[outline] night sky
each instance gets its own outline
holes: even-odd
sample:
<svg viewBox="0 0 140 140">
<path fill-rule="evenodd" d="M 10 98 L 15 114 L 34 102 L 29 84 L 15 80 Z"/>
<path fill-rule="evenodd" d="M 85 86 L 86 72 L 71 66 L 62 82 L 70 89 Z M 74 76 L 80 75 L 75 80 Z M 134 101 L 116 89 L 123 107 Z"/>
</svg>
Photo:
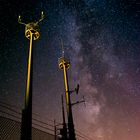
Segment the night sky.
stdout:
<svg viewBox="0 0 140 140">
<path fill-rule="evenodd" d="M 72 94 L 72 102 L 79 100 L 81 100 L 84 94 L 86 102 L 86 108 L 83 103 L 73 107 L 73 111 L 75 126 L 76 129 L 93 139 L 100 140 L 140 140 L 140 3 L 136 0 L 33 0 L 15 1 L 7 0 L 1 0 L 0 3 L 0 86 L 0 101 L 16 106 L 20 111 L 24 105 L 25 86 L 26 84 L 27 62 L 29 45 L 29 41 L 24 34 L 25 26 L 18 24 L 18 16 L 21 15 L 21 19 L 25 22 L 37 21 L 40 17 L 41 11 L 44 11 L 45 19 L 40 24 L 40 36 L 39 40 L 35 41 L 33 45 L 34 50 L 33 105 L 33 113 L 38 114 L 39 120 L 54 119 L 60 122 L 62 121 L 61 110 L 61 94 L 64 94 L 64 89 L 63 72 L 58 67 L 58 58 L 61 57 L 61 43 L 60 39 L 62 38 L 64 43 L 65 56 L 71 60 L 71 67 L 68 71 L 70 89 L 73 90 L 78 82 L 80 85 L 79 95 Z"/>
</svg>

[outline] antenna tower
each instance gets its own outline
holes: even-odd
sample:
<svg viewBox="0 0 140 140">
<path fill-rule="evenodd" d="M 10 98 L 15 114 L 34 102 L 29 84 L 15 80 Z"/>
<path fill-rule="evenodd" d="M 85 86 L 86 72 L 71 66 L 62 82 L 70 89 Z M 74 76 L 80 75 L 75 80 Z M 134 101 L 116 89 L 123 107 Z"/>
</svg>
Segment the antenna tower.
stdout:
<svg viewBox="0 0 140 140">
<path fill-rule="evenodd" d="M 18 21 L 21 24 L 25 26 L 25 37 L 30 40 L 29 50 L 28 61 L 27 77 L 26 84 L 25 103 L 24 109 L 22 109 L 22 114 L 21 131 L 21 140 L 32 140 L 32 95 L 33 73 L 33 45 L 33 40 L 37 40 L 38 39 L 40 35 L 39 30 L 39 22 L 40 22 L 44 19 L 44 15 L 42 11 L 41 16 L 41 18 L 36 22 L 31 22 L 27 24 L 23 22 L 22 23 L 21 16 L 19 16 Z"/>
<path fill-rule="evenodd" d="M 61 59 L 60 57 L 58 61 L 59 67 L 62 71 L 63 70 L 64 77 L 65 91 L 66 106 L 68 121 L 68 130 L 69 140 L 76 140 L 75 133 L 73 118 L 72 112 L 72 108 L 70 96 L 69 85 L 68 80 L 67 71 L 70 67 L 70 61 L 64 57 L 64 49 L 62 41 L 61 40 L 62 46 L 62 55 Z"/>
</svg>

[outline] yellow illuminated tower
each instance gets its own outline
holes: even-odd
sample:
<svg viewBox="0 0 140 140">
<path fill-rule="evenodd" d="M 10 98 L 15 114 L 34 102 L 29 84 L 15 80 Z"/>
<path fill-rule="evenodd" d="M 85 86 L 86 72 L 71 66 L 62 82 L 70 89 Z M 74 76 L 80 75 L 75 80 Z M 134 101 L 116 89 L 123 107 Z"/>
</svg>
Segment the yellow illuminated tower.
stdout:
<svg viewBox="0 0 140 140">
<path fill-rule="evenodd" d="M 25 102 L 25 106 L 23 110 L 22 111 L 22 115 L 21 132 L 21 140 L 31 140 L 32 138 L 32 91 L 33 75 L 33 47 L 32 43 L 33 45 L 33 40 L 37 40 L 39 37 L 40 36 L 39 31 L 39 22 L 40 22 L 44 19 L 44 15 L 42 11 L 41 16 L 41 17 L 39 21 L 35 22 L 33 22 L 26 24 L 21 21 L 21 17 L 19 15 L 18 21 L 19 23 L 24 25 L 25 27 L 25 37 L 30 40 L 29 50 L 28 59 L 28 63 L 27 76 L 26 85 Z"/>
<path fill-rule="evenodd" d="M 59 67 L 62 71 L 63 70 L 64 77 L 65 93 L 66 102 L 66 106 L 68 121 L 68 130 L 69 140 L 76 140 L 75 133 L 74 125 L 73 120 L 72 110 L 72 106 L 70 97 L 70 93 L 68 79 L 67 71 L 70 67 L 70 61 L 64 57 L 64 48 L 63 50 L 61 59 L 60 57 L 58 61 L 59 65 Z M 63 45 L 62 46 L 63 48 Z"/>
</svg>

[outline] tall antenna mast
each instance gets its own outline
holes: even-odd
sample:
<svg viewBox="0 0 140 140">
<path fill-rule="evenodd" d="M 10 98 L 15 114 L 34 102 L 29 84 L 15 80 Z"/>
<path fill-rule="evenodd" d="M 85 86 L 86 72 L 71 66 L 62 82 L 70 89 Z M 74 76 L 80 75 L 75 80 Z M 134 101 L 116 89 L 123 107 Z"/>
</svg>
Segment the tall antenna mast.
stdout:
<svg viewBox="0 0 140 140">
<path fill-rule="evenodd" d="M 61 37 L 61 46 L 62 52 L 62 56 L 63 58 L 65 54 L 64 47 L 64 43 Z"/>
<path fill-rule="evenodd" d="M 74 125 L 72 112 L 72 108 L 70 96 L 69 86 L 68 79 L 67 71 L 70 67 L 70 61 L 68 59 L 64 58 L 64 54 L 63 43 L 62 44 L 62 57 L 58 59 L 59 67 L 62 71 L 63 69 L 64 79 L 65 91 L 66 107 L 67 112 L 68 124 L 68 128 L 69 140 L 76 140 Z"/>
<path fill-rule="evenodd" d="M 20 15 L 18 19 L 19 24 L 21 24 L 25 26 L 25 37 L 30 40 L 29 50 L 28 61 L 27 76 L 26 84 L 25 101 L 25 105 L 23 110 L 22 108 L 22 114 L 21 131 L 21 140 L 32 140 L 32 94 L 33 78 L 33 44 L 33 40 L 37 40 L 40 36 L 39 29 L 39 22 L 40 22 L 44 19 L 44 15 L 42 11 L 41 14 L 41 18 L 36 22 L 32 22 L 25 24 L 27 23 L 22 22 L 21 17 Z"/>
</svg>

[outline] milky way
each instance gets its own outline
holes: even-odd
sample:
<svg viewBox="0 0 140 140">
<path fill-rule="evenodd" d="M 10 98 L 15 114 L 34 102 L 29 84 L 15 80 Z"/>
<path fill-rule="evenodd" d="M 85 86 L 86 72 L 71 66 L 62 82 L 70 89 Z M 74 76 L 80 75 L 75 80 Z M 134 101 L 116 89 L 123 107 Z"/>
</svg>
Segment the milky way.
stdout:
<svg viewBox="0 0 140 140">
<path fill-rule="evenodd" d="M 27 21 L 34 20 L 39 17 L 40 12 L 43 10 L 46 17 L 44 21 L 40 24 L 41 34 L 40 39 L 34 43 L 34 82 L 33 105 L 33 112 L 39 115 L 41 120 L 45 120 L 45 118 L 56 119 L 57 121 L 61 121 L 61 115 L 60 111 L 61 107 L 61 100 L 60 96 L 64 91 L 63 73 L 58 67 L 58 58 L 61 57 L 61 43 L 60 38 L 62 38 L 64 43 L 65 56 L 71 59 L 71 67 L 68 71 L 70 85 L 70 89 L 74 89 L 78 82 L 80 85 L 79 95 L 72 95 L 72 101 L 81 100 L 84 94 L 87 105 L 81 104 L 73 107 L 73 111 L 75 124 L 75 128 L 92 138 L 98 140 L 139 140 L 140 136 L 139 132 L 140 128 L 140 112 L 139 108 L 140 104 L 140 36 L 140 10 L 139 12 L 140 3 L 135 0 L 131 1 L 113 0 L 108 1 L 104 0 L 51 0 L 46 2 L 45 0 L 37 1 L 32 8 L 33 1 L 29 1 L 19 5 L 19 9 L 15 7 L 20 2 L 11 2 L 7 0 L 2 2 L 2 6 L 1 10 L 4 15 L 0 17 L 2 22 L 0 28 L 1 35 L 0 48 L 0 75 L 1 95 L 0 100 L 17 106 L 21 109 L 24 103 L 25 82 L 26 78 L 27 56 L 29 42 L 24 36 L 24 28 L 16 22 L 19 14 Z M 3 12 L 8 8 L 9 14 Z"/>
</svg>

